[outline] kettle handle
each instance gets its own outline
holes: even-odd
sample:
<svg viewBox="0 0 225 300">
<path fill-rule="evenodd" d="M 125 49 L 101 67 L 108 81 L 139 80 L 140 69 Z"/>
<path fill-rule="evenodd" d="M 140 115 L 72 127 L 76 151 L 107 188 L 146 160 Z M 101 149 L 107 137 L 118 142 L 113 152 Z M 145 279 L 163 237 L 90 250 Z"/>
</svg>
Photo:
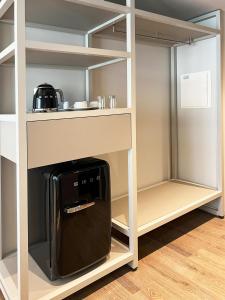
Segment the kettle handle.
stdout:
<svg viewBox="0 0 225 300">
<path fill-rule="evenodd" d="M 64 98 L 63 91 L 60 89 L 55 89 L 56 93 L 59 93 L 61 103 L 62 102 L 64 102 Z"/>
<path fill-rule="evenodd" d="M 35 95 L 38 89 L 39 88 L 34 88 L 33 93 L 33 95 Z"/>
</svg>

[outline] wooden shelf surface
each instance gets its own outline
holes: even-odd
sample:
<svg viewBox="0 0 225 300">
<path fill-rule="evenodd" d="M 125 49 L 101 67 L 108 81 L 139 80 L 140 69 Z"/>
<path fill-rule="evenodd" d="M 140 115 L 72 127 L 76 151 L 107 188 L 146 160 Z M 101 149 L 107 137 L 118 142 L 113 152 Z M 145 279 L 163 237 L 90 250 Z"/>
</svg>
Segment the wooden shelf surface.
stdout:
<svg viewBox="0 0 225 300">
<path fill-rule="evenodd" d="M 114 18 L 120 14 L 123 14 L 129 12 L 129 8 L 122 5 L 112 3 L 102 0 L 53 0 L 30 0 L 26 2 L 26 22 L 34 24 L 39 24 L 48 26 L 52 26 L 60 28 L 67 30 L 75 30 L 79 31 L 86 32 L 111 19 Z M 13 20 L 13 9 L 9 9 L 9 11 L 5 14 L 4 18 L 7 20 Z M 48 8 L 43 10 L 43 7 L 47 7 Z"/>
<path fill-rule="evenodd" d="M 153 28 L 157 26 L 156 31 L 160 31 L 161 28 L 166 34 L 166 30 L 168 30 L 168 33 L 173 34 L 179 34 L 178 31 L 179 29 L 184 30 L 183 33 L 184 34 L 192 35 L 193 39 L 198 38 L 209 35 L 214 35 L 219 33 L 220 31 L 216 29 L 214 29 L 210 27 L 204 26 L 187 21 L 180 20 L 165 16 L 137 9 L 135 10 L 136 20 L 136 30 L 140 29 L 141 30 L 154 32 L 155 28 Z M 141 20 L 146 20 L 146 22 L 142 23 Z M 151 26 L 153 26 L 153 27 L 152 29 Z"/>
<path fill-rule="evenodd" d="M 0 122 L 16 122 L 16 114 L 0 114 Z"/>
<path fill-rule="evenodd" d="M 26 41 L 27 57 L 27 63 L 30 64 L 55 65 L 72 66 L 82 67 L 85 68 L 119 58 L 123 58 L 125 59 L 129 57 L 128 53 L 124 51 L 118 51 L 102 49 L 94 48 L 88 48 L 79 46 L 51 43 L 31 41 Z"/>
<path fill-rule="evenodd" d="M 65 44 L 42 42 L 38 41 L 34 41 L 26 40 L 26 58 L 27 64 L 50 65 L 65 66 L 69 66 L 85 68 L 91 67 L 116 59 L 126 59 L 130 57 L 129 53 L 125 51 L 109 50 L 108 49 L 90 48 L 80 46 Z M 0 63 L 7 63 L 9 64 L 14 63 L 14 43 L 13 43 L 1 52 L 0 53 Z"/>
<path fill-rule="evenodd" d="M 136 39 L 140 39 L 156 43 L 167 46 L 171 46 L 178 45 L 184 43 L 188 43 L 195 40 L 211 36 L 215 36 L 221 32 L 219 30 L 196 24 L 186 21 L 179 20 L 157 14 L 137 9 L 135 10 L 136 20 L 135 26 L 136 32 Z M 121 21 L 115 25 L 114 30 L 115 28 L 114 34 L 110 27 L 98 33 L 100 34 L 105 34 L 117 38 L 125 37 L 126 27 L 126 21 Z M 162 40 L 155 38 L 150 38 L 150 36 L 161 38 L 166 40 Z"/>
<path fill-rule="evenodd" d="M 103 276 L 128 263 L 132 260 L 133 256 L 125 246 L 113 239 L 112 242 L 110 255 L 107 260 L 103 263 L 91 268 L 87 271 L 81 274 L 68 279 L 58 280 L 53 282 L 49 281 L 45 275 L 33 259 L 29 255 L 29 283 L 30 287 L 29 294 L 29 299 L 33 300 L 37 299 L 42 300 L 59 299 L 64 298 L 70 295 Z M 5 293 L 7 292 L 10 299 L 17 299 L 17 285 L 16 287 L 17 277 L 16 265 L 17 263 L 17 255 L 13 254 L 0 261 L 0 280 Z"/>
<path fill-rule="evenodd" d="M 221 196 L 221 192 L 211 189 L 177 181 L 167 181 L 144 190 L 138 193 L 138 203 L 137 214 L 138 232 L 139 236 L 148 232 L 184 214 L 209 202 Z M 112 202 L 112 215 L 114 224 L 116 224 L 116 229 L 120 225 L 125 234 L 128 229 L 128 200 L 127 196 Z"/>
<path fill-rule="evenodd" d="M 116 108 L 114 109 L 99 109 L 93 110 L 73 111 L 58 112 L 46 113 L 27 113 L 27 121 L 31 122 L 36 121 L 54 120 L 63 119 L 80 118 L 89 117 L 108 116 L 113 115 L 130 114 L 133 110 L 129 108 Z"/>
</svg>

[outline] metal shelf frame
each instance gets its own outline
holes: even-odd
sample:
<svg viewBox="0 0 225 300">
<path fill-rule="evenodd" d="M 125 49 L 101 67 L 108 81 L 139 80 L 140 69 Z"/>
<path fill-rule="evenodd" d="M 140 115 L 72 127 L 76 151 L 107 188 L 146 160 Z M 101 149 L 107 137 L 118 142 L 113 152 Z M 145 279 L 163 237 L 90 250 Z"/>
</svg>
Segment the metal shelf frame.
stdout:
<svg viewBox="0 0 225 300">
<path fill-rule="evenodd" d="M 0 6 L 0 18 L 4 16 L 8 9 L 14 9 L 14 41 L 0 53 L 0 64 L 13 61 L 13 65 L 15 69 L 15 115 L 0 115 L 0 124 L 4 124 L 7 130 L 12 127 L 13 133 L 10 140 L 10 146 L 14 151 L 10 157 L 10 152 L 5 154 L 1 151 L 1 155 L 13 161 L 16 165 L 16 173 L 17 183 L 16 187 L 17 241 L 17 250 L 12 259 L 2 256 L 2 236 L 0 236 L 0 266 L 0 286 L 6 299 L 19 299 L 24 300 L 32 298 L 36 291 L 31 278 L 32 268 L 39 268 L 35 263 L 29 263 L 28 242 L 28 209 L 27 186 L 28 152 L 27 124 L 40 121 L 59 120 L 75 118 L 96 117 L 102 116 L 125 115 L 130 114 L 132 142 L 128 150 L 129 176 L 129 248 L 124 248 L 118 244 L 115 249 L 113 242 L 109 260 L 94 271 L 87 272 L 86 275 L 61 285 L 56 290 L 46 279 L 42 279 L 43 286 L 48 285 L 46 295 L 42 295 L 42 299 L 62 299 L 105 275 L 122 266 L 129 263 L 132 268 L 136 269 L 138 264 L 137 239 L 136 208 L 137 195 L 136 186 L 136 123 L 135 96 L 136 92 L 135 63 L 135 0 L 127 0 L 127 6 L 116 5 L 102 0 L 69 0 L 68 2 L 107 11 L 111 11 L 120 15 L 93 29 L 86 35 L 86 42 L 90 36 L 99 29 L 105 27 L 122 19 L 126 19 L 127 27 L 127 52 L 90 48 L 90 44 L 86 43 L 85 47 L 43 43 L 39 42 L 26 41 L 26 35 L 25 0 L 2 0 Z M 125 60 L 127 61 L 127 108 L 119 109 L 85 112 L 58 113 L 46 115 L 42 114 L 32 115 L 26 112 L 26 79 L 27 57 L 29 57 L 29 51 L 36 51 L 35 55 L 51 52 L 67 55 L 83 55 L 102 58 L 102 62 L 86 66 L 86 88 L 89 93 L 89 72 L 93 69 Z M 13 266 L 7 264 L 8 258 Z"/>
<path fill-rule="evenodd" d="M 17 182 L 16 190 L 17 200 L 17 251 L 13 257 L 13 272 L 9 271 L 11 258 L 2 256 L 2 230 L 0 221 L 0 286 L 6 298 L 23 300 L 32 299 L 39 299 L 37 291 L 31 289 L 46 290 L 46 294 L 42 295 L 41 299 L 62 299 L 67 296 L 108 274 L 114 270 L 128 263 L 135 270 L 138 266 L 138 236 L 153 229 L 156 224 L 150 223 L 147 228 L 142 228 L 142 233 L 138 232 L 137 215 L 137 176 L 136 153 L 136 55 L 135 51 L 136 45 L 135 33 L 137 20 L 142 19 L 151 22 L 159 23 L 164 26 L 170 25 L 176 27 L 200 32 L 204 35 L 220 37 L 219 31 L 193 24 L 153 14 L 135 9 L 135 0 L 126 0 L 126 7 L 101 0 L 64 0 L 68 2 L 96 9 L 114 12 L 118 15 L 89 30 L 85 34 L 85 47 L 72 46 L 37 42 L 26 41 L 26 27 L 25 10 L 26 2 L 35 0 L 1 0 L 0 5 L 0 20 L 10 8 L 14 4 L 14 41 L 0 53 L 0 65 L 14 57 L 15 77 L 15 114 L 9 115 L 0 115 L 0 124 L 12 129 L 14 133 L 10 137 L 10 146 L 15 152 L 5 156 L 15 162 Z M 127 152 L 128 168 L 128 194 L 126 198 L 128 209 L 127 225 L 115 220 L 113 221 L 116 228 L 129 236 L 129 248 L 125 248 L 119 244 L 112 250 L 110 259 L 100 267 L 66 283 L 57 288 L 49 283 L 42 273 L 36 287 L 29 283 L 35 268 L 35 276 L 40 274 L 38 267 L 35 263 L 29 264 L 28 243 L 28 210 L 27 187 L 28 151 L 27 125 L 32 123 L 46 121 L 81 118 L 96 117 L 103 116 L 107 118 L 114 115 L 130 115 L 131 143 Z M 87 112 L 69 112 L 33 115 L 26 112 L 26 70 L 27 66 L 26 53 L 34 50 L 37 56 L 46 52 L 62 53 L 66 55 L 81 55 L 107 57 L 106 61 L 86 66 L 86 99 L 90 99 L 91 87 L 91 70 L 102 67 L 125 60 L 127 64 L 127 108 Z M 94 34 L 101 32 L 121 21 L 125 21 L 126 37 L 126 51 L 117 51 L 91 48 L 91 39 Z M 193 203 L 191 209 L 223 195 L 219 193 L 210 198 L 204 199 L 198 203 Z M 168 215 L 162 220 L 158 220 L 159 225 L 169 221 L 173 218 Z M 185 207 L 179 212 L 172 214 L 175 218 L 189 210 Z M 7 146 L 3 152 L 1 147 L 0 155 L 4 156 Z M 223 192 L 223 184 L 220 188 Z"/>
</svg>

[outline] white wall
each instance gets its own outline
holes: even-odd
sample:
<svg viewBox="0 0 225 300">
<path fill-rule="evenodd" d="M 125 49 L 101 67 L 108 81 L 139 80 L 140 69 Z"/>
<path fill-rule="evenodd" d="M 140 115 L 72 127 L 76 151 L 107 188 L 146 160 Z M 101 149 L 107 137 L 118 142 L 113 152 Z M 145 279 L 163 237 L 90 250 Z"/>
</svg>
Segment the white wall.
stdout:
<svg viewBox="0 0 225 300">
<path fill-rule="evenodd" d="M 170 178 L 170 51 L 168 48 L 153 46 L 147 43 L 146 44 L 138 43 L 137 46 L 137 152 L 138 174 L 138 184 L 139 188 L 145 187 Z"/>
<path fill-rule="evenodd" d="M 177 56 L 178 60 L 178 67 L 177 71 L 178 77 L 178 178 L 214 187 L 218 186 L 217 174 L 218 144 L 218 121 L 217 117 L 218 101 L 219 94 L 218 93 L 217 60 L 217 45 L 216 38 L 215 38 L 197 42 L 190 46 L 183 46 L 178 48 Z M 210 108 L 181 108 L 180 89 L 180 75 L 188 73 L 199 72 L 201 71 L 210 71 L 212 82 L 212 102 Z"/>
<path fill-rule="evenodd" d="M 156 46 L 141 42 L 137 44 L 137 147 L 138 181 L 138 187 L 142 188 L 170 178 L 170 49 Z M 105 67 L 94 72 L 93 77 L 94 97 L 98 94 L 103 95 L 115 94 L 118 97 L 120 106 L 126 106 L 126 64 L 121 63 Z M 127 193 L 127 153 L 106 154 L 103 158 L 108 160 L 111 166 L 112 188 L 113 196 L 118 196 Z M 123 48 L 123 41 L 110 41 L 106 39 L 99 41 L 95 41 L 95 45 L 103 47 L 107 47 L 113 43 L 113 47 Z"/>
<path fill-rule="evenodd" d="M 3 256 L 8 254 L 16 249 L 16 191 L 16 165 L 8 160 L 3 158 L 1 160 L 1 171 L 2 175 L 1 184 L 1 194 L 2 216 L 1 214 L 2 229 L 3 249 Z M 10 231 L 10 236 L 9 234 Z"/>
<path fill-rule="evenodd" d="M 14 68 L 13 68 L 9 66 L 0 66 L 0 87 L 1 91 L 0 100 L 0 113 L 2 114 L 6 114 L 15 113 L 15 77 Z"/>
</svg>

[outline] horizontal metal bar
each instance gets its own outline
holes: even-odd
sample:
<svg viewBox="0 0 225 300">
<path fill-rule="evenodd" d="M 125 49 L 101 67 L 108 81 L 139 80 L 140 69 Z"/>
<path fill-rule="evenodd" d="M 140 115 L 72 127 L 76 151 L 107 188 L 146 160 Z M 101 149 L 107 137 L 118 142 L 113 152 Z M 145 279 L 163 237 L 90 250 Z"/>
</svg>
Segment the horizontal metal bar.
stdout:
<svg viewBox="0 0 225 300">
<path fill-rule="evenodd" d="M 12 43 L 2 51 L 0 53 L 0 64 L 2 64 L 14 55 L 15 48 L 15 44 L 14 42 Z"/>
<path fill-rule="evenodd" d="M 192 43 L 192 39 L 190 38 L 188 42 L 179 40 L 169 39 L 171 38 L 166 38 L 154 35 L 150 35 L 144 34 L 136 33 L 136 36 L 139 36 L 145 38 L 149 38 L 159 40 L 170 42 L 174 42 L 175 43 L 191 45 Z M 126 32 L 125 31 L 116 29 L 114 25 L 113 27 L 113 33 L 119 33 L 126 34 Z"/>
<path fill-rule="evenodd" d="M 119 59 L 115 59 L 102 63 L 98 64 L 88 67 L 88 70 L 92 70 L 103 67 L 109 65 L 116 63 L 118 63 L 126 60 L 126 58 L 117 58 Z"/>
</svg>

